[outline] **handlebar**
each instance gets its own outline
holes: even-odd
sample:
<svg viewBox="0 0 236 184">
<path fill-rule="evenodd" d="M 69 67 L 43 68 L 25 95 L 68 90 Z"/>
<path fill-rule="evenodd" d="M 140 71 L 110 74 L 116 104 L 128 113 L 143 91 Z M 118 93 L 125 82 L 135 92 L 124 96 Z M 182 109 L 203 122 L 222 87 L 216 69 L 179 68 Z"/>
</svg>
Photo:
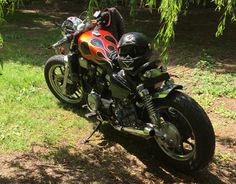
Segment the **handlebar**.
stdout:
<svg viewBox="0 0 236 184">
<path fill-rule="evenodd" d="M 60 40 L 55 43 L 48 48 L 49 49 L 53 49 L 51 48 L 55 49 L 55 48 L 60 46 L 66 42 L 70 41 L 73 36 L 73 34 L 68 34 L 66 35 Z"/>
<path fill-rule="evenodd" d="M 65 35 L 62 39 L 58 41 L 49 47 L 47 48 L 50 49 L 55 49 L 55 48 L 60 46 L 66 42 L 72 41 L 71 40 L 71 39 L 79 34 L 83 31 L 90 27 L 90 28 L 95 25 L 99 25 L 100 20 L 100 16 L 99 18 L 92 20 L 89 24 L 85 24 L 80 27 L 79 30 L 76 31 L 76 32 L 69 34 Z"/>
</svg>

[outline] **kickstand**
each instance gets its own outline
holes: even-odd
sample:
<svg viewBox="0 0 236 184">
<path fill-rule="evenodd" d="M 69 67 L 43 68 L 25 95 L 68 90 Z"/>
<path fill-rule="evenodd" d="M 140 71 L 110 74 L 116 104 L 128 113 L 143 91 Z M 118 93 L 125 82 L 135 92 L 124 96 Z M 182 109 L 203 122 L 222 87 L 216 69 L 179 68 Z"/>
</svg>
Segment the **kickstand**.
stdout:
<svg viewBox="0 0 236 184">
<path fill-rule="evenodd" d="M 99 123 L 90 135 L 85 139 L 80 141 L 80 144 L 85 144 L 89 142 L 89 140 L 100 127 L 102 123 L 102 121 L 99 121 Z"/>
</svg>

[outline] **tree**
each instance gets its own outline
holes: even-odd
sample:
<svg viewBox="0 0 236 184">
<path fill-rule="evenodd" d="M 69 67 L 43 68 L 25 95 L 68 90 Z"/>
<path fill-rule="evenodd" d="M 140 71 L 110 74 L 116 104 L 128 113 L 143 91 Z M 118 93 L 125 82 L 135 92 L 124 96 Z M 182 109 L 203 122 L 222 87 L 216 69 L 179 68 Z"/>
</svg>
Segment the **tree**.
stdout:
<svg viewBox="0 0 236 184">
<path fill-rule="evenodd" d="M 190 3 L 205 4 L 207 0 L 164 0 L 159 1 L 153 0 L 130 0 L 129 3 L 130 8 L 130 13 L 133 17 L 138 4 L 142 7 L 144 5 L 148 6 L 151 12 L 154 9 L 158 8 L 160 15 L 160 20 L 161 26 L 159 30 L 157 30 L 157 34 L 154 39 L 156 48 L 160 49 L 160 54 L 163 61 L 168 61 L 167 49 L 170 45 L 171 41 L 174 37 L 174 27 L 178 20 L 178 16 L 183 12 L 185 12 L 189 7 Z M 223 34 L 225 27 L 226 20 L 228 15 L 230 16 L 232 21 L 236 20 L 235 14 L 236 8 L 236 0 L 213 0 L 212 3 L 214 2 L 215 10 L 220 12 L 222 15 L 219 21 L 218 28 L 216 34 L 217 37 Z M 93 11 L 93 7 L 99 7 L 105 0 L 89 0 L 89 12 Z M 104 2 L 116 3 L 120 1 L 123 3 L 127 3 L 127 1 L 125 0 L 108 0 Z"/>
<path fill-rule="evenodd" d="M 14 10 L 17 5 L 18 7 L 20 2 L 21 3 L 23 2 L 20 0 L 0 0 L 0 24 L 2 24 L 4 20 L 4 17 L 5 13 L 13 13 Z M 1 33 L 0 34 L 0 49 L 3 45 L 3 39 Z"/>
<path fill-rule="evenodd" d="M 13 13 L 14 10 L 16 5 L 18 6 L 20 5 L 18 4 L 23 2 L 20 0 L 0 0 L 0 26 L 4 21 L 4 17 L 5 13 Z M 0 50 L 3 46 L 3 39 L 1 33 L 0 34 Z M 3 62 L 1 61 L 1 57 L 0 59 L 0 67 L 1 65 L 0 69 L 3 68 Z M 1 75 L 1 71 L 0 73 Z"/>
</svg>

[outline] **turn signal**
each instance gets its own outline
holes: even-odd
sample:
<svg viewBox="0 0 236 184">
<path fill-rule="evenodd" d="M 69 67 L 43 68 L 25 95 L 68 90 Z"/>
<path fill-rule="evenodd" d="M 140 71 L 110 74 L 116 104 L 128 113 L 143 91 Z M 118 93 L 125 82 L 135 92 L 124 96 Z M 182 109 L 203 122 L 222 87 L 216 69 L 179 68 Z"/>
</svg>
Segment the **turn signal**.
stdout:
<svg viewBox="0 0 236 184">
<path fill-rule="evenodd" d="M 61 54 L 65 55 L 65 48 L 64 47 L 60 47 L 59 49 Z"/>
</svg>

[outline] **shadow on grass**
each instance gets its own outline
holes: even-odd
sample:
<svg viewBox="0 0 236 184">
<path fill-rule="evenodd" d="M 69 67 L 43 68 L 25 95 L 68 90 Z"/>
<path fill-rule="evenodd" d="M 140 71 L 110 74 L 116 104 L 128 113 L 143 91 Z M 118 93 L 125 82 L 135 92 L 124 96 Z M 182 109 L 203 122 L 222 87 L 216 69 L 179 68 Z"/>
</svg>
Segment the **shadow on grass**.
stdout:
<svg viewBox="0 0 236 184">
<path fill-rule="evenodd" d="M 141 138 L 124 134 L 116 131 L 106 124 L 101 127 L 101 131 L 104 135 L 105 139 L 100 143 L 95 144 L 79 145 L 77 148 L 67 145 L 60 147 L 56 147 L 44 145 L 34 145 L 37 147 L 33 147 L 31 152 L 22 154 L 8 160 L 3 164 L 8 166 L 10 170 L 14 170 L 14 174 L 11 174 L 11 177 L 3 176 L 4 172 L 3 171 L 0 177 L 0 183 L 85 183 L 99 182 L 104 183 L 157 183 L 172 183 L 179 182 L 188 183 L 192 182 L 205 183 L 211 183 L 218 184 L 223 183 L 220 178 L 206 170 L 190 175 L 179 173 L 161 164 L 161 160 L 156 153 L 152 143 Z"/>
<path fill-rule="evenodd" d="M 46 14 L 38 10 L 26 10 L 22 9 L 15 12 L 14 14 L 6 16 L 6 23 L 0 27 L 0 31 L 2 35 L 4 42 L 4 46 L 1 50 L 0 56 L 4 62 L 14 62 L 36 66 L 42 66 L 51 56 L 55 55 L 55 51 L 46 49 L 51 45 L 63 37 L 60 32 L 60 27 L 56 26 L 56 22 L 61 24 L 63 22 L 62 15 L 54 16 L 55 15 Z"/>
<path fill-rule="evenodd" d="M 15 176 L 10 178 L 0 178 L 0 182 L 11 183 L 64 183 L 62 182 L 70 183 L 90 183 L 98 181 L 102 183 L 143 183 L 141 179 L 132 175 L 129 170 L 129 166 L 130 160 L 127 159 L 125 153 L 113 154 L 109 152 L 104 152 L 103 149 L 96 147 L 91 147 L 90 149 L 79 151 L 75 153 L 71 153 L 69 146 L 61 148 L 53 148 L 53 151 L 45 155 L 39 154 L 35 156 L 31 153 L 22 155 L 7 163 L 10 167 L 15 169 Z M 47 161 L 42 161 L 39 157 L 50 159 L 51 163 L 47 163 Z"/>
<path fill-rule="evenodd" d="M 103 183 L 144 183 L 149 182 L 158 183 L 162 181 L 165 183 L 184 182 L 185 183 L 194 182 L 223 183 L 217 176 L 206 170 L 191 175 L 187 175 L 177 172 L 170 168 L 168 168 L 161 162 L 161 158 L 158 157 L 155 143 L 153 141 L 130 135 L 115 130 L 108 124 L 103 124 L 100 129 L 100 131 L 103 135 L 104 139 L 98 141 L 93 137 L 89 143 L 85 145 L 78 145 L 78 147 L 72 147 L 66 144 L 57 148 L 53 145 L 39 145 L 33 146 L 32 151 L 13 158 L 5 163 L 12 169 L 14 169 L 14 177 L 9 178 L 7 177 L 2 177 L 0 181 L 7 183 L 60 183 L 64 182 L 73 183 L 79 182 L 86 183 L 97 181 Z M 59 103 L 58 105 L 68 111 L 72 111 L 82 117 L 86 114 L 86 110 L 73 107 Z M 93 123 L 97 121 L 89 121 Z"/>
<path fill-rule="evenodd" d="M 110 158 L 109 164 L 115 164 L 114 167 L 120 170 L 121 166 L 116 164 L 118 158 L 119 159 L 123 167 L 127 168 L 132 170 L 133 166 L 139 168 L 140 166 L 132 163 L 129 158 L 127 161 L 127 155 L 133 155 L 139 159 L 144 165 L 142 173 L 151 173 L 151 178 L 148 180 L 155 182 L 163 181 L 169 183 L 173 183 L 177 181 L 182 182 L 200 182 L 200 183 L 204 182 L 218 184 L 225 183 L 217 176 L 212 173 L 207 169 L 194 173 L 187 175 L 175 171 L 169 167 L 166 166 L 158 156 L 155 142 L 152 140 L 146 140 L 140 137 L 135 136 L 125 133 L 114 130 L 109 124 L 104 124 L 100 127 L 99 131 L 103 134 L 104 138 L 101 143 L 96 143 L 99 148 L 94 145 L 92 149 L 87 150 L 85 154 L 96 154 L 98 153 L 103 154 L 104 151 L 109 150 L 117 144 L 121 146 L 128 152 L 124 154 L 124 151 L 122 150 L 115 152 L 115 153 L 108 151 L 108 155 L 104 155 L 105 158 L 99 158 L 99 165 L 102 167 L 107 167 L 107 165 L 104 166 L 102 160 L 106 160 L 107 156 Z M 81 109 L 71 106 L 60 103 L 58 105 L 66 110 L 71 111 L 75 113 L 79 116 L 84 117 L 85 113 L 87 113 L 86 109 Z M 63 149 L 56 153 L 64 158 Z M 122 180 L 122 182 L 134 182 L 130 178 L 124 177 L 128 180 Z M 95 125 L 97 121 L 94 119 L 86 119 Z M 77 165 L 76 160 L 72 159 L 67 162 L 73 162 L 75 167 Z M 118 171 L 117 178 L 124 175 Z M 93 136 L 90 140 L 89 144 L 93 145 Z M 138 183 L 142 183 L 145 178 L 142 175 L 142 181 Z M 106 177 L 111 178 L 109 175 L 103 175 Z M 85 153 L 82 151 L 83 155 Z M 80 153 L 80 150 L 77 151 Z"/>
<path fill-rule="evenodd" d="M 146 140 L 142 138 L 135 136 L 116 131 L 112 127 L 108 125 L 104 125 L 101 130 L 106 140 L 117 142 L 119 144 L 127 150 L 129 154 L 134 155 L 146 166 L 146 171 L 152 173 L 155 177 L 160 179 L 167 183 L 173 183 L 177 181 L 187 183 L 191 182 L 208 183 L 223 183 L 219 177 L 211 173 L 206 169 L 198 172 L 187 175 L 175 171 L 169 167 L 166 166 L 158 156 L 155 142 L 151 140 Z"/>
<path fill-rule="evenodd" d="M 236 139 L 234 139 L 230 137 L 224 137 L 216 136 L 218 143 L 219 141 L 222 145 L 230 147 L 234 148 L 232 147 L 236 146 Z"/>
</svg>

